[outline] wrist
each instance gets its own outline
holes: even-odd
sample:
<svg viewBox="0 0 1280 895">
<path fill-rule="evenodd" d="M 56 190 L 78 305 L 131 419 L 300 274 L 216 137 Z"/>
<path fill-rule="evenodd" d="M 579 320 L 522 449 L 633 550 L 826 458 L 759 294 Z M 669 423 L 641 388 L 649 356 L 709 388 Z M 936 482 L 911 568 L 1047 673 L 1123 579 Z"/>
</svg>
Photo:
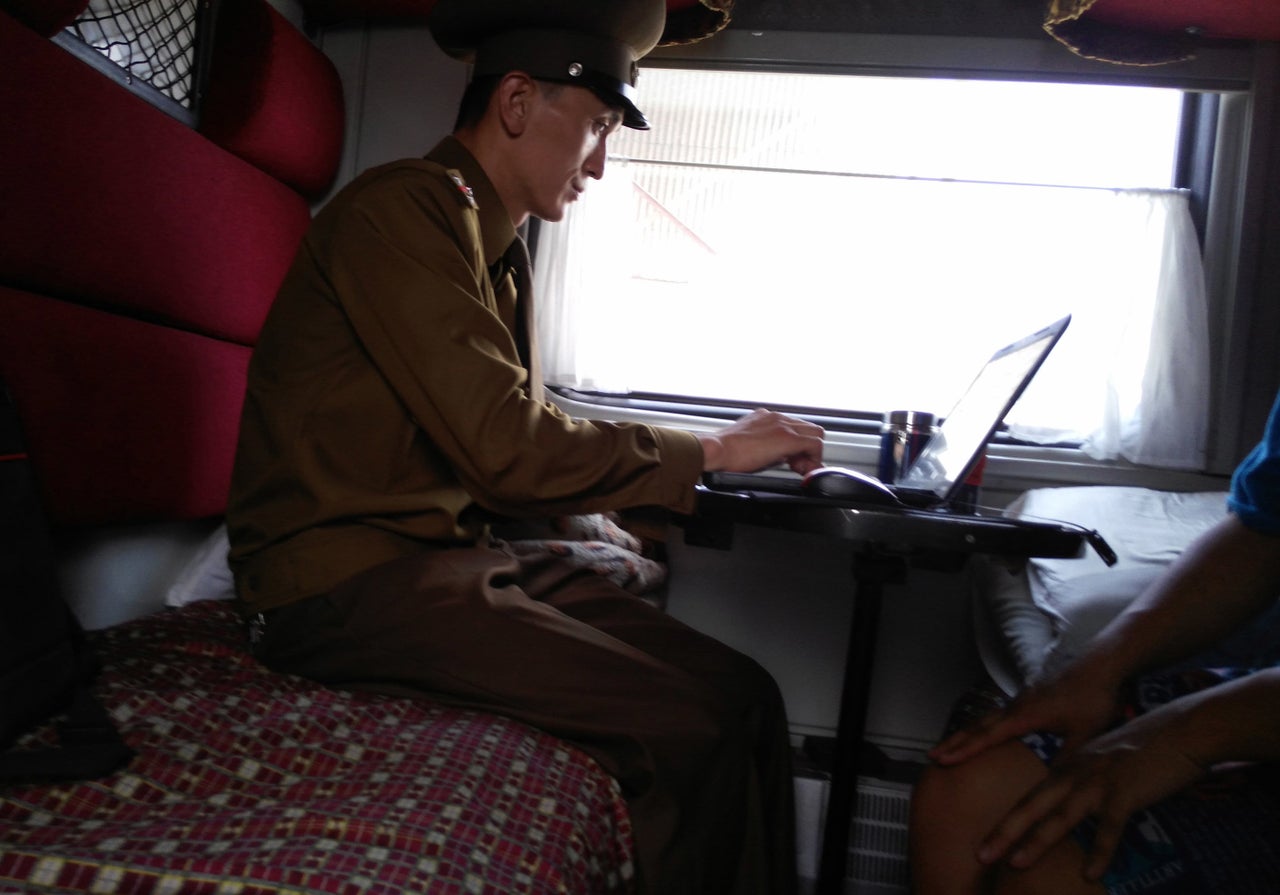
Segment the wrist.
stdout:
<svg viewBox="0 0 1280 895">
<path fill-rule="evenodd" d="M 1123 696 L 1132 676 L 1132 672 L 1127 663 L 1114 654 L 1097 648 L 1086 651 L 1062 670 L 1060 677 L 1067 680 L 1071 686 L 1087 692 L 1107 693 L 1117 700 Z"/>
<path fill-rule="evenodd" d="M 702 447 L 703 455 L 703 462 L 702 467 L 704 471 L 717 471 L 723 468 L 724 462 L 724 446 L 717 435 L 703 435 L 699 434 L 697 438 Z"/>
</svg>

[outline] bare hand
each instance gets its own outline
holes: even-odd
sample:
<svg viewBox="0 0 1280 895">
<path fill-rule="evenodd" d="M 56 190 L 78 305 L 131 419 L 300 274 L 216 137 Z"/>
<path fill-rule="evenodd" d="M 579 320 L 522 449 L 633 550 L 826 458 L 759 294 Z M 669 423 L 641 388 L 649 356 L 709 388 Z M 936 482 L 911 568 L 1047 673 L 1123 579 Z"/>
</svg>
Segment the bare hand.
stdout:
<svg viewBox="0 0 1280 895">
<path fill-rule="evenodd" d="M 973 725 L 952 735 L 929 751 L 929 757 L 941 765 L 957 764 L 997 744 L 1037 731 L 1053 733 L 1064 738 L 1064 752 L 1070 752 L 1117 720 L 1120 707 L 1118 692 L 1113 688 L 1068 673 L 1064 676 L 1032 685 L 1024 691 L 1004 710 L 992 713 Z"/>
<path fill-rule="evenodd" d="M 772 411 L 760 409 L 753 411 L 717 432 L 699 436 L 704 452 L 704 471 L 753 472 L 785 462 L 795 471 L 802 474 L 822 465 L 823 429 L 812 423 Z"/>
<path fill-rule="evenodd" d="M 989 864 L 1007 857 L 1009 865 L 1020 870 L 1030 866 L 1087 817 L 1094 817 L 1098 826 L 1084 866 L 1085 877 L 1097 881 L 1111 862 L 1126 822 L 1134 812 L 1185 788 L 1208 771 L 1176 746 L 1177 738 L 1168 735 L 1168 729 L 1180 715 L 1174 702 L 1160 710 L 1138 718 L 1095 739 L 1070 754 L 1065 753 L 1051 766 L 1048 778 L 1027 793 L 980 845 L 978 859 Z"/>
</svg>

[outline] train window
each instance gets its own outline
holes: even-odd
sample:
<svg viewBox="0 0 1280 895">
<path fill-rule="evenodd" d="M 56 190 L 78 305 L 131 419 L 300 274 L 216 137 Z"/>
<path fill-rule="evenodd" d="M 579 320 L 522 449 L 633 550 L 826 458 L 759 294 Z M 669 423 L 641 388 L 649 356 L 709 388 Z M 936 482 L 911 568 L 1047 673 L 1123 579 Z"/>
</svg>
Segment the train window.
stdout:
<svg viewBox="0 0 1280 895">
<path fill-rule="evenodd" d="M 649 132 L 622 131 L 611 137 L 607 172 L 561 222 L 539 230 L 540 328 L 548 384 L 591 392 L 862 411 L 915 408 L 944 413 L 990 351 L 1070 311 L 1073 326 L 1011 418 L 1020 434 L 1043 441 L 1081 440 L 1110 420 L 1138 413 L 1145 371 L 1167 368 L 1174 356 L 1194 366 L 1208 348 L 1182 344 L 1184 322 L 1204 313 L 1203 278 L 1185 191 L 1173 188 L 1183 93 L 1169 88 L 656 68 L 641 72 L 642 105 L 654 126 Z"/>
</svg>

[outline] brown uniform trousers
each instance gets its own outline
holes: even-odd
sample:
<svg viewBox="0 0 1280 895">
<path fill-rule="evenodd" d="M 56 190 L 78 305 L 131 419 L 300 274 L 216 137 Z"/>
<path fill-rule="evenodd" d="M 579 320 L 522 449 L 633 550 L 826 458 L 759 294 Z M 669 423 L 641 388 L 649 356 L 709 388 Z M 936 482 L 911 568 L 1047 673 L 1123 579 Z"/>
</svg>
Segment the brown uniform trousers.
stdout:
<svg viewBox="0 0 1280 895">
<path fill-rule="evenodd" d="M 632 818 L 641 891 L 658 895 L 793 892 L 796 884 L 793 792 L 787 726 L 781 696 L 772 677 L 751 659 L 694 630 L 598 576 L 548 554 L 514 557 L 499 546 L 432 550 L 360 573 L 329 593 L 271 612 L 258 654 L 271 667 L 337 686 L 401 695 L 422 693 L 454 706 L 484 710 L 519 720 L 577 745 L 619 782 Z"/>
</svg>

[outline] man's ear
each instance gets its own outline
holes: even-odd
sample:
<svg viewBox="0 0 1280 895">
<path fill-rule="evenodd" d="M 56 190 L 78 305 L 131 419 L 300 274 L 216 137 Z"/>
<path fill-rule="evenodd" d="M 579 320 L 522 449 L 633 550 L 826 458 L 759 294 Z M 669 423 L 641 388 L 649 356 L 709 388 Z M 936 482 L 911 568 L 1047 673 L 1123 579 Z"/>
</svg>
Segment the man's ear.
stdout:
<svg viewBox="0 0 1280 895">
<path fill-rule="evenodd" d="M 519 136 L 526 127 L 538 94 L 537 83 L 525 73 L 517 71 L 506 74 L 499 83 L 495 96 L 500 120 L 505 130 L 512 136 Z"/>
</svg>

